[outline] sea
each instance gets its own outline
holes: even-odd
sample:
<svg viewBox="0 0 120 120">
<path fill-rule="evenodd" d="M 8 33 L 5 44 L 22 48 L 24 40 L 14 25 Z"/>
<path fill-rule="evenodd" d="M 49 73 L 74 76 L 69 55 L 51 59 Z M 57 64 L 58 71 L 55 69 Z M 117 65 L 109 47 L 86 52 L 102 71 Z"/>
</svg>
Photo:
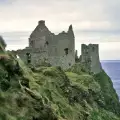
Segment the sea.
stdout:
<svg viewBox="0 0 120 120">
<path fill-rule="evenodd" d="M 113 85 L 119 97 L 120 100 L 120 59 L 119 61 L 117 60 L 104 60 L 106 61 L 101 61 L 102 68 L 104 69 L 107 74 L 111 79 L 113 83 Z"/>
</svg>

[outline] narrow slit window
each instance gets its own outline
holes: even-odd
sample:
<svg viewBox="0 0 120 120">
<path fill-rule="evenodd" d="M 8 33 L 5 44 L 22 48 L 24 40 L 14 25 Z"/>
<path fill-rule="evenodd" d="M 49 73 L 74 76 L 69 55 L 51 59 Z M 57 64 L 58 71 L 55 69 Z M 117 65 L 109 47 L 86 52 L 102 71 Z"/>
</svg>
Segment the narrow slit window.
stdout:
<svg viewBox="0 0 120 120">
<path fill-rule="evenodd" d="M 94 52 L 95 51 L 95 47 L 92 47 L 92 51 Z"/>
<path fill-rule="evenodd" d="M 26 53 L 27 59 L 27 63 L 31 63 L 31 54 L 30 53 Z"/>
<path fill-rule="evenodd" d="M 48 45 L 49 45 L 49 44 L 47 40 L 45 44 Z"/>
<path fill-rule="evenodd" d="M 64 51 L 65 51 L 65 55 L 69 54 L 68 53 L 68 48 L 65 48 Z"/>
</svg>

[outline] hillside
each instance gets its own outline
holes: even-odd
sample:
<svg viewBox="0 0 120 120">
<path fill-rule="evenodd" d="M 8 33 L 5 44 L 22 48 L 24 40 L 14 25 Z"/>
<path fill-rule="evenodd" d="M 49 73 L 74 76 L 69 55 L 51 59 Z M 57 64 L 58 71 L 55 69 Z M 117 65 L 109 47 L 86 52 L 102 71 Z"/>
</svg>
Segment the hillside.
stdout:
<svg viewBox="0 0 120 120">
<path fill-rule="evenodd" d="M 92 73 L 88 73 L 82 65 L 78 64 L 75 65 L 67 71 L 63 71 L 60 67 L 46 67 L 42 66 L 37 68 L 30 68 L 26 65 L 19 59 L 15 58 L 11 53 L 5 53 L 3 50 L 0 60 L 0 120 L 120 120 L 120 105 L 117 94 L 114 89 L 111 81 L 104 71 L 98 74 L 94 75 Z M 8 57 L 3 56 L 4 52 Z"/>
</svg>

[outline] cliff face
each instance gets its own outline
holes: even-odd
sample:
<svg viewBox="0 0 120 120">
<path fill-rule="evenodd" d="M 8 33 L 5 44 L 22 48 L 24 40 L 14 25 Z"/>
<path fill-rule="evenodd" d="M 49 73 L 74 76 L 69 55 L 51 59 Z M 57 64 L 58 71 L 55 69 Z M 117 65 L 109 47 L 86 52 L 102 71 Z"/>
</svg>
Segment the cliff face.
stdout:
<svg viewBox="0 0 120 120">
<path fill-rule="evenodd" d="M 119 120 L 120 112 L 120 105 L 117 94 L 113 88 L 112 82 L 111 82 L 110 78 L 106 75 L 104 71 L 98 74 L 94 75 L 90 74 L 82 65 L 78 64 L 75 65 L 68 70 L 64 72 L 60 67 L 47 67 L 33 68 L 31 69 L 26 66 L 22 61 L 15 58 L 9 53 L 9 58 L 4 58 L 0 59 L 0 120 Z"/>
</svg>

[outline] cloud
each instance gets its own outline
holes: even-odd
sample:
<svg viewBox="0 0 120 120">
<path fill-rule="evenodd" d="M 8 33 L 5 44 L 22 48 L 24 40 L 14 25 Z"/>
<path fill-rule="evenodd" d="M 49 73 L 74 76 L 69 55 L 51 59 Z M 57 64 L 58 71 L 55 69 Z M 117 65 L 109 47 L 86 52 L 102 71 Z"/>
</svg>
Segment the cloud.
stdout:
<svg viewBox="0 0 120 120">
<path fill-rule="evenodd" d="M 75 26 L 79 25 L 80 27 L 79 29 L 92 29 L 97 27 L 97 29 L 104 27 L 104 29 L 109 28 L 107 29 L 112 29 L 116 26 L 117 27 L 119 26 L 114 24 L 113 18 L 116 21 L 115 17 L 119 18 L 119 20 L 117 19 L 118 22 L 120 20 L 120 15 L 116 13 L 118 13 L 117 9 L 119 10 L 119 7 L 117 3 L 119 3 L 119 1 L 118 0 L 114 0 L 113 2 L 106 0 L 108 2 L 106 2 L 103 0 L 91 0 L 91 2 L 90 2 L 87 0 L 79 0 L 81 1 L 75 0 L 60 0 L 62 1 L 56 0 L 43 0 L 45 1 L 39 0 L 10 0 L 9 4 L 3 5 L 0 8 L 1 14 L 0 12 L 1 20 L 3 20 L 4 21 L 0 24 L 3 26 L 4 24 L 6 31 L 7 29 L 9 30 L 13 29 L 14 30 L 20 29 L 31 30 L 36 23 L 39 19 L 46 19 L 51 26 L 54 26 L 54 22 L 56 24 L 60 23 L 63 24 L 71 23 Z M 111 6 L 114 7 L 116 4 L 117 8 L 114 10 L 111 10 Z M 112 3 L 116 3 L 115 5 Z M 14 25 L 14 27 L 11 26 Z M 109 13 L 107 12 L 110 11 Z M 26 25 L 26 29 L 25 27 Z"/>
<path fill-rule="evenodd" d="M 23 48 L 23 44 L 26 45 L 28 44 L 28 38 L 30 34 L 34 29 L 36 26 L 38 21 L 42 19 L 46 20 L 46 24 L 51 31 L 57 34 L 58 33 L 64 30 L 67 31 L 69 25 L 72 24 L 74 29 L 76 41 L 76 47 L 80 52 L 80 47 L 79 47 L 81 43 L 89 43 L 87 42 L 96 43 L 104 43 L 104 45 L 106 45 L 108 49 L 104 49 L 104 47 L 100 46 L 100 51 L 107 51 L 103 53 L 108 53 L 108 50 L 112 48 L 110 46 L 112 41 L 116 47 L 114 51 L 119 50 L 120 50 L 119 46 L 117 46 L 120 40 L 120 13 L 119 15 L 120 7 L 120 0 L 66 0 L 8 0 L 0 0 L 0 33 L 6 40 L 8 44 L 8 48 L 11 49 Z M 102 59 L 106 58 L 107 55 L 109 57 L 107 58 L 113 58 L 106 54 L 106 56 L 103 56 Z M 115 57 L 118 58 L 117 55 L 110 55 Z M 107 44 L 105 43 L 108 42 Z"/>
</svg>

